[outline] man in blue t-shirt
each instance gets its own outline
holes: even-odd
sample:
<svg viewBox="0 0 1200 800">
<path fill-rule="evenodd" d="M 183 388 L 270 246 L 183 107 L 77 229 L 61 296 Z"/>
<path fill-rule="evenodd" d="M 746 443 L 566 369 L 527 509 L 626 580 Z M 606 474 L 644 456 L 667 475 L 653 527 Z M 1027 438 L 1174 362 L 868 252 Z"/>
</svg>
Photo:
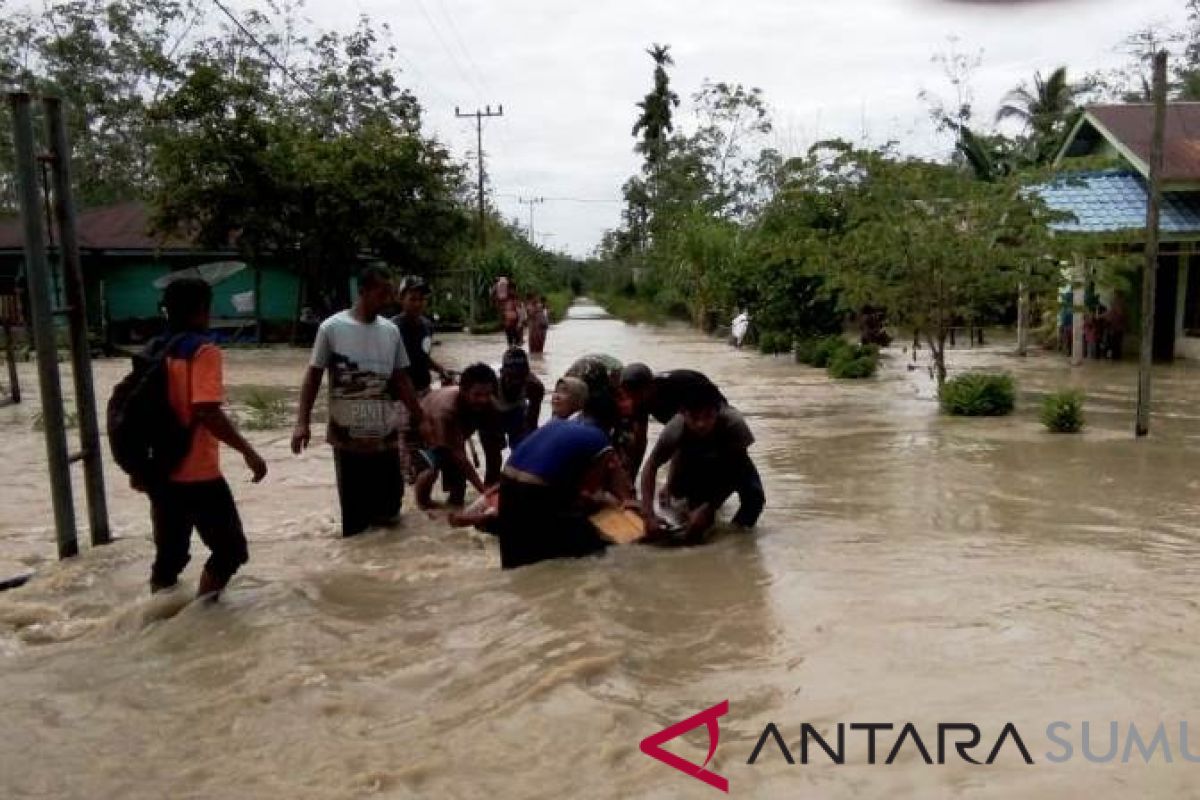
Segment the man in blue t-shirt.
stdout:
<svg viewBox="0 0 1200 800">
<path fill-rule="evenodd" d="M 496 530 L 500 539 L 502 566 L 507 569 L 523 566 L 551 558 L 582 557 L 600 552 L 607 546 L 587 517 L 605 503 L 592 500 L 594 493 L 607 491 L 621 504 L 631 503 L 630 484 L 605 432 L 616 412 L 610 397 L 590 400 L 580 421 L 555 420 L 529 435 L 513 452 L 502 473 Z"/>
</svg>

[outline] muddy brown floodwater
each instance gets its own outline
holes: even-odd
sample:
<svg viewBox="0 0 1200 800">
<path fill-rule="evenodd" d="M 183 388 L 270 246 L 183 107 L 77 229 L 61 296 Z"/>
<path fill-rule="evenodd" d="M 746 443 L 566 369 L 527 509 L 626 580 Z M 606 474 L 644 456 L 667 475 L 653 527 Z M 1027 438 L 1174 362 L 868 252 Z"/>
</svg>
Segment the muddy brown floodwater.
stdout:
<svg viewBox="0 0 1200 800">
<path fill-rule="evenodd" d="M 263 486 L 251 486 L 236 458 L 224 458 L 251 540 L 252 559 L 218 606 L 184 606 L 184 594 L 150 599 L 145 592 L 151 549 L 145 504 L 108 464 L 111 515 L 120 541 L 56 564 L 42 440 L 31 421 L 37 400 L 32 365 L 22 367 L 29 403 L 0 411 L 0 561 L 38 571 L 27 587 L 0 594 L 0 798 L 705 798 L 716 791 L 638 752 L 641 738 L 728 698 L 713 770 L 731 780 L 734 797 L 1180 797 L 1200 794 L 1200 767 L 1179 757 L 1179 723 L 1192 720 L 1191 753 L 1200 752 L 1200 590 L 1200 417 L 1195 404 L 1200 371 L 1181 365 L 1158 371 L 1154 436 L 1139 443 L 1130 437 L 1135 369 L 1099 363 L 1074 371 L 1052 353 L 1012 358 L 1006 345 L 953 352 L 953 369 L 987 366 L 1012 371 L 1022 391 L 1018 414 L 1000 421 L 939 418 L 927 376 L 896 349 L 877 381 L 834 384 L 820 371 L 734 349 L 684 328 L 631 327 L 579 306 L 552 332 L 539 375 L 558 376 L 580 354 L 598 349 L 660 368 L 691 367 L 708 372 L 750 419 L 769 503 L 758 531 L 687 551 L 626 548 L 596 559 L 501 572 L 493 541 L 407 513 L 400 527 L 344 542 L 337 535 L 332 461 L 326 447 L 293 459 L 286 429 L 251 434 L 273 470 Z M 1029 767 L 1010 746 L 992 766 L 928 766 L 911 745 L 890 766 L 868 765 L 861 738 L 851 739 L 849 764 L 788 765 L 772 744 L 752 767 L 746 763 L 765 725 L 773 721 L 796 752 L 803 722 L 832 735 L 837 723 L 915 722 L 936 760 L 937 723 L 974 723 L 984 731 L 983 758 L 1005 723 L 1015 723 L 1038 765 Z M 1148 732 L 1167 723 L 1175 763 L 1094 765 L 1078 757 L 1081 722 L 1093 723 L 1093 752 L 1107 751 L 1110 720 Z M 295 389 L 306 359 L 301 351 L 230 351 L 226 379 L 237 391 L 266 384 Z M 1058 437 L 1042 432 L 1035 414 L 1039 394 L 1068 384 L 1087 388 L 1091 428 L 1084 436 Z M 451 366 L 501 356 L 501 339 L 446 336 L 436 355 Z M 1074 724 L 1075 762 L 1047 764 L 1046 725 L 1059 719 Z M 668 747 L 703 762 L 703 728 Z M 111 360 L 96 365 L 103 398 L 126 365 Z M 185 576 L 194 588 L 200 557 Z"/>
</svg>

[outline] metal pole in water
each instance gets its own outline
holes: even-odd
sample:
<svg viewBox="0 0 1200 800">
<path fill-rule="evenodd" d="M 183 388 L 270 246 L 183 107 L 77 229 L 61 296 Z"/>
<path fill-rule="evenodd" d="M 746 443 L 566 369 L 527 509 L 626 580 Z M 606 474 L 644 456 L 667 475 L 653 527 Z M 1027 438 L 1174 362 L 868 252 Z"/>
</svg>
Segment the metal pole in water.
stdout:
<svg viewBox="0 0 1200 800">
<path fill-rule="evenodd" d="M 43 101 L 52 165 L 54 208 L 58 226 L 67 303 L 73 375 L 92 545 L 103 545 L 111 542 L 103 474 L 103 461 L 90 354 L 86 300 L 76 226 L 76 214 L 71 187 L 70 152 L 60 99 L 46 97 Z"/>
<path fill-rule="evenodd" d="M 26 93 L 10 93 L 9 99 L 13 114 L 16 173 L 23 226 L 27 281 L 31 310 L 31 324 L 36 349 L 42 410 L 59 557 L 68 558 L 78 553 L 60 379 L 58 370 L 54 323 L 49 293 L 49 276 L 41 221 L 39 217 L 39 203 L 30 95 Z"/>
</svg>

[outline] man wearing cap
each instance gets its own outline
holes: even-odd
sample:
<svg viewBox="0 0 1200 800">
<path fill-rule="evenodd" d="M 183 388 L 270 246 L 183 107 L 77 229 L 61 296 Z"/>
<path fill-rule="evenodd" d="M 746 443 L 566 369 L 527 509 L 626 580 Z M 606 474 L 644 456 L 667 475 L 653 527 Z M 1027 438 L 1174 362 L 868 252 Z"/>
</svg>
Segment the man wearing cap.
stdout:
<svg viewBox="0 0 1200 800">
<path fill-rule="evenodd" d="M 432 390 L 432 373 L 437 373 L 444 382 L 448 382 L 449 374 L 431 355 L 433 339 L 433 327 L 425 312 L 431 289 L 425 280 L 419 276 L 411 275 L 403 279 L 398 290 L 401 313 L 391 320 L 399 329 L 409 362 L 406 369 L 418 398 L 422 399 Z M 422 443 L 418 425 L 406 417 L 402 425 L 406 478 L 410 484 L 415 481 L 417 468 L 420 463 L 418 456 Z"/>
</svg>

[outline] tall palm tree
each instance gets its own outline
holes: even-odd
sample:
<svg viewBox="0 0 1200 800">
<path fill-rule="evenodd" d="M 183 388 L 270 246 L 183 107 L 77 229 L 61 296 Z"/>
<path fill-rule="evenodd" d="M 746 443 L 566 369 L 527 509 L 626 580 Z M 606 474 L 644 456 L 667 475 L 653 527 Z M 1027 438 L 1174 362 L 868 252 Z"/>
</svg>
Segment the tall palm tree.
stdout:
<svg viewBox="0 0 1200 800">
<path fill-rule="evenodd" d="M 1032 89 L 1024 83 L 1006 95 L 996 117 L 996 121 L 1017 120 L 1033 135 L 1034 149 L 1040 161 L 1049 157 L 1075 117 L 1076 108 L 1075 100 L 1081 90 L 1069 82 L 1066 67 L 1062 66 L 1056 69 L 1045 79 L 1040 72 L 1035 74 Z"/>
<path fill-rule="evenodd" d="M 642 136 L 636 149 L 645 156 L 650 173 L 654 173 L 665 156 L 667 136 L 673 129 L 672 110 L 680 104 L 679 96 L 670 89 L 670 83 L 666 68 L 674 65 L 669 45 L 654 44 L 647 52 L 655 63 L 654 88 L 637 106 L 642 110 L 632 132 L 635 137 Z"/>
</svg>

